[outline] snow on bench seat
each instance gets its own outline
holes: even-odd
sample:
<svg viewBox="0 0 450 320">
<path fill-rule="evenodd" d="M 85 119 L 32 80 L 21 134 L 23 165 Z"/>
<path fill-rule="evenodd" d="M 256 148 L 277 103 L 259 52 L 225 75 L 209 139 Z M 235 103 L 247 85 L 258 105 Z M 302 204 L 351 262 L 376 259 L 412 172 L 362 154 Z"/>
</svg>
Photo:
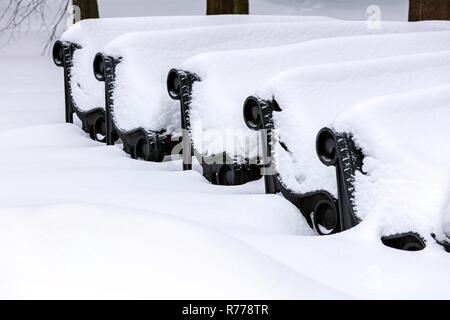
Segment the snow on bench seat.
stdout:
<svg viewBox="0 0 450 320">
<path fill-rule="evenodd" d="M 324 17 L 314 17 L 310 18 L 298 16 L 255 16 L 233 15 L 225 15 L 221 16 L 186 16 L 126 18 L 116 18 L 94 19 L 83 20 L 75 24 L 70 28 L 61 36 L 61 40 L 74 43 L 82 48 L 74 52 L 70 83 L 73 98 L 77 108 L 83 111 L 88 111 L 95 108 L 104 108 L 105 101 L 104 90 L 104 86 L 96 81 L 92 73 L 92 63 L 96 54 L 103 49 L 105 45 L 117 37 L 128 32 L 172 29 L 214 25 L 237 24 L 268 22 L 309 21 L 318 19 L 332 20 Z"/>
<path fill-rule="evenodd" d="M 443 224 L 442 209 L 450 192 L 448 181 L 450 174 L 450 128 L 449 124 L 450 114 L 450 86 L 448 80 L 445 85 L 434 88 L 401 93 L 396 95 L 380 97 L 362 102 L 344 113 L 333 122 L 332 128 L 338 132 L 351 133 L 355 142 L 362 150 L 364 155 L 363 170 L 365 174 L 356 171 L 354 187 L 356 213 L 363 221 L 363 227 L 368 235 L 379 236 L 408 232 L 416 232 L 433 244 L 431 233 L 435 234 L 439 241 L 443 238 Z M 425 83 L 436 76 L 430 73 L 419 79 Z"/>
<path fill-rule="evenodd" d="M 246 98 L 251 94 L 266 80 L 287 69 L 347 61 L 376 58 L 443 50 L 450 50 L 450 32 L 426 32 L 418 33 L 342 37 L 334 39 L 320 39 L 292 45 L 261 49 L 208 53 L 195 56 L 184 62 L 181 69 L 197 74 L 202 80 L 193 84 L 190 109 L 191 135 L 195 150 L 205 155 L 219 154 L 225 151 L 223 142 L 232 137 L 236 142 L 231 150 L 226 150 L 230 156 L 239 159 L 256 157 L 257 153 L 255 148 L 248 150 L 247 136 L 252 141 L 257 141 L 258 133 L 247 128 L 242 118 L 242 105 Z M 403 28 L 407 29 L 409 25 L 405 24 Z M 218 131 L 222 138 L 218 137 Z"/>
</svg>

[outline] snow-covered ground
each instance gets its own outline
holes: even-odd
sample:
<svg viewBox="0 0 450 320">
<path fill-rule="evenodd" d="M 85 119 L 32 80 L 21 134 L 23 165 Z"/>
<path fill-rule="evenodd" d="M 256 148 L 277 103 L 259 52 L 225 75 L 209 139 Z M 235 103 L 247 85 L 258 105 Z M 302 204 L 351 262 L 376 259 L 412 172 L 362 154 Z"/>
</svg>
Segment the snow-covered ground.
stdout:
<svg viewBox="0 0 450 320">
<path fill-rule="evenodd" d="M 18 42 L 0 50 L 0 211 L 0 298 L 307 298 L 448 298 L 450 260 L 443 251 L 404 252 L 385 247 L 368 234 L 364 223 L 344 233 L 326 237 L 314 236 L 295 207 L 279 195 L 265 195 L 262 180 L 235 187 L 214 186 L 208 183 L 198 171 L 182 172 L 180 161 L 154 163 L 132 160 L 116 146 L 108 146 L 89 140 L 77 125 L 64 124 L 62 71 L 52 64 L 50 56 L 39 56 L 47 35 L 37 31 L 32 31 Z"/>
</svg>

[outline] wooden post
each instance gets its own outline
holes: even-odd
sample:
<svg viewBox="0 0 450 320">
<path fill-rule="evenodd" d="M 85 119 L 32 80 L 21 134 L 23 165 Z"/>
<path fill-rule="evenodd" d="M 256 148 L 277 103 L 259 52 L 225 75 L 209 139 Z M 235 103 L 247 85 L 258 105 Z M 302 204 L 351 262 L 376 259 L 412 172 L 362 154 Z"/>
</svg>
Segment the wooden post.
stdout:
<svg viewBox="0 0 450 320">
<path fill-rule="evenodd" d="M 207 0 L 207 15 L 228 14 L 249 14 L 249 0 Z"/>
<path fill-rule="evenodd" d="M 450 20 L 450 0 L 410 0 L 409 15 L 409 21 L 434 20 Z"/>
<path fill-rule="evenodd" d="M 422 1 L 420 0 L 410 0 L 409 5 L 409 15 L 408 20 L 411 21 L 419 21 L 421 16 L 421 9 Z"/>
<path fill-rule="evenodd" d="M 80 20 L 87 19 L 95 18 L 99 18 L 99 12 L 97 0 L 72 0 L 73 5 L 79 7 L 81 16 L 80 15 Z"/>
</svg>

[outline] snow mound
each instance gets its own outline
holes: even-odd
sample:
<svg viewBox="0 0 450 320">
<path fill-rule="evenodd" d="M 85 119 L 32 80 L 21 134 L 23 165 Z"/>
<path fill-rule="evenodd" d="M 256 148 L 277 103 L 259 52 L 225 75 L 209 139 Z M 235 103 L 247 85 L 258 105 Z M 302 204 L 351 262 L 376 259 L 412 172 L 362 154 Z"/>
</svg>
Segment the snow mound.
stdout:
<svg viewBox="0 0 450 320">
<path fill-rule="evenodd" d="M 348 132 L 352 134 L 356 143 L 362 150 L 365 156 L 362 170 L 367 174 L 357 173 L 355 181 L 355 197 L 356 213 L 364 223 L 382 236 L 412 231 L 418 233 L 427 240 L 432 243 L 431 234 L 442 235 L 442 208 L 449 193 L 448 180 L 450 172 L 450 129 L 449 125 L 450 113 L 450 87 L 448 80 L 445 86 L 430 89 L 409 92 L 372 99 L 355 106 L 340 116 L 332 125 L 337 132 Z M 426 81 L 427 76 L 420 79 Z"/>
<path fill-rule="evenodd" d="M 277 171 L 286 187 L 294 192 L 303 193 L 318 190 L 326 190 L 337 196 L 335 173 L 334 167 L 325 167 L 316 156 L 315 140 L 319 130 L 329 124 L 340 114 L 354 105 L 370 98 L 402 92 L 434 87 L 446 83 L 450 83 L 450 51 L 428 53 L 369 60 L 295 69 L 282 73 L 269 80 L 257 90 L 256 95 L 263 100 L 276 100 L 282 111 L 273 113 L 276 139 L 283 143 L 290 151 L 286 151 L 278 142 L 272 146 L 274 163 Z"/>
<path fill-rule="evenodd" d="M 266 16 L 221 15 L 217 16 L 176 16 L 162 17 L 120 18 L 91 19 L 83 20 L 75 24 L 71 27 L 61 36 L 61 40 L 75 43 L 83 48 L 75 51 L 73 59 L 72 78 L 70 82 L 73 97 L 76 104 L 79 109 L 85 111 L 95 108 L 104 108 L 105 99 L 104 94 L 104 86 L 97 81 L 92 73 L 92 63 L 96 54 L 103 49 L 105 45 L 117 37 L 128 32 L 145 31 L 151 31 L 214 25 L 239 24 L 269 22 L 289 22 L 319 19 L 329 20 L 329 18 L 316 17 L 310 18 L 306 18 L 298 16 Z"/>
<path fill-rule="evenodd" d="M 450 50 L 450 32 L 420 32 L 416 33 L 360 36 L 345 37 L 313 40 L 298 44 L 269 48 L 222 52 L 214 52 L 197 55 L 183 62 L 182 69 L 195 73 L 200 76 L 201 80 L 193 85 L 192 99 L 190 115 L 192 130 L 192 140 L 196 149 L 206 155 L 219 154 L 225 150 L 223 142 L 232 137 L 237 143 L 233 144 L 233 149 L 226 151 L 232 156 L 239 158 L 247 156 L 251 158 L 256 156 L 256 150 L 251 149 L 248 155 L 246 137 L 252 141 L 257 141 L 258 133 L 250 130 L 246 127 L 242 118 L 242 105 L 246 98 L 253 92 L 267 79 L 281 72 L 291 68 L 348 61 L 419 53 L 442 50 Z M 403 24 L 404 28 L 414 28 L 412 25 Z"/>
<path fill-rule="evenodd" d="M 37 207 L 31 209 L 4 209 L 1 214 L 0 239 L 3 244 L 0 256 L 2 268 L 2 282 L 0 296 L 5 298 L 40 299 L 106 299 L 184 299 L 247 299 L 270 298 L 275 299 L 292 298 L 303 299 L 326 298 L 348 298 L 348 296 L 309 277 L 296 272 L 234 238 L 194 223 L 144 211 L 75 204 Z"/>
<path fill-rule="evenodd" d="M 133 208 L 148 211 L 150 202 L 152 211 L 184 219 L 189 219 L 223 232 L 232 233 L 252 232 L 268 234 L 311 235 L 312 231 L 294 206 L 281 197 L 264 195 L 264 185 L 257 182 L 233 188 L 222 186 L 214 186 L 206 182 L 198 172 L 179 172 L 180 161 L 168 161 L 160 163 L 133 161 L 118 148 L 112 148 L 86 138 L 84 133 L 77 127 L 70 124 L 60 123 L 59 124 L 35 126 L 17 129 L 4 130 L 0 131 L 0 154 L 12 154 L 14 158 L 0 158 L 0 173 L 4 182 L 0 189 L 2 206 L 32 206 L 36 204 L 47 204 L 81 202 L 91 204 Z M 265 210 L 255 210 L 255 205 L 262 206 Z M 159 181 L 159 183 L 147 183 L 150 181 Z M 28 159 L 33 159 L 32 165 Z"/>
</svg>

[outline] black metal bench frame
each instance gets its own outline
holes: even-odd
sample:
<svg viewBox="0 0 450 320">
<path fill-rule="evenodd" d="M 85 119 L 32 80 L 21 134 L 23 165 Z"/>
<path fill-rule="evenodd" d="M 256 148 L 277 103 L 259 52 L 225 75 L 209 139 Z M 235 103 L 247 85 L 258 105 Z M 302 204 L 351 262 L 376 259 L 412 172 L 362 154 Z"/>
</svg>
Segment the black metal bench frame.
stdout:
<svg viewBox="0 0 450 320">
<path fill-rule="evenodd" d="M 89 134 L 90 138 L 101 142 L 105 142 L 106 128 L 105 129 L 106 119 L 105 110 L 100 107 L 92 109 L 88 111 L 84 111 L 78 108 L 73 98 L 70 84 L 71 74 L 73 66 L 73 55 L 76 50 L 81 49 L 80 45 L 71 42 L 63 41 L 56 41 L 53 47 L 53 60 L 56 66 L 63 68 L 64 72 L 65 104 L 65 119 L 66 123 L 73 123 L 73 115 L 75 113 L 82 123 L 82 130 Z"/>
<path fill-rule="evenodd" d="M 162 131 L 150 131 L 143 128 L 138 128 L 131 130 L 125 130 L 121 128 L 116 119 L 114 111 L 114 103 L 113 94 L 115 86 L 115 73 L 116 67 L 122 60 L 118 59 L 98 53 L 94 60 L 93 67 L 94 75 L 97 80 L 105 83 L 105 102 L 106 110 L 105 114 L 106 132 L 106 141 L 107 145 L 113 145 L 119 137 L 122 141 L 124 151 L 130 155 L 134 159 L 140 159 L 148 161 L 160 162 L 164 160 L 165 155 L 170 155 L 174 146 L 179 143 L 177 140 L 173 141 L 172 136 Z"/>
<path fill-rule="evenodd" d="M 252 165 L 248 159 L 241 161 L 231 157 L 225 152 L 216 155 L 204 156 L 198 152 L 192 142 L 191 135 L 190 108 L 193 83 L 202 79 L 193 73 L 182 70 L 173 69 L 168 73 L 167 84 L 168 93 L 171 98 L 180 102 L 181 122 L 183 138 L 183 170 L 192 170 L 192 160 L 193 154 L 197 159 L 202 167 L 204 177 L 213 184 L 224 185 L 240 185 L 252 181 L 257 180 L 261 178 L 261 165 L 258 163 Z M 185 153 L 184 150 L 189 150 Z"/>
</svg>

